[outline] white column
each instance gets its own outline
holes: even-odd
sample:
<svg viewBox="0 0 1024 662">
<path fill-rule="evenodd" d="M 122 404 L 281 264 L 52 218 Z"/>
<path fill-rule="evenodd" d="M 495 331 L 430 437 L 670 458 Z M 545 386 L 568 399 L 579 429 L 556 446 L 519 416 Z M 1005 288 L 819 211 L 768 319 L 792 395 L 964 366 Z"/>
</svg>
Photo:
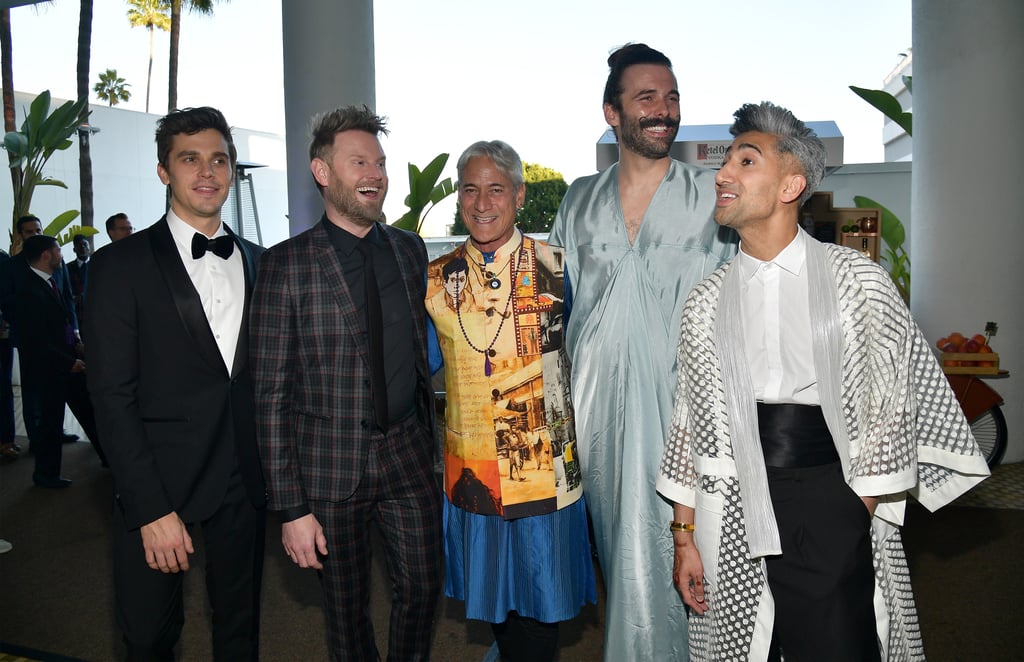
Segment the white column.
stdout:
<svg viewBox="0 0 1024 662">
<path fill-rule="evenodd" d="M 372 0 L 288 0 L 282 2 L 282 15 L 286 142 L 288 174 L 289 229 L 292 236 L 316 224 L 323 212 L 322 199 L 310 174 L 308 150 L 312 116 L 345 105 L 362 104 L 375 108 L 374 28 Z"/>
<path fill-rule="evenodd" d="M 1024 104 L 1024 37 L 1024 3 L 1019 0 L 915 0 L 913 4 L 914 98 L 912 213 L 912 311 L 930 341 L 957 330 L 968 335 L 982 332 L 986 321 L 998 321 L 999 331 L 992 343 L 1011 377 L 988 382 L 1006 399 L 1003 408 L 1009 431 L 1009 446 L 1003 462 L 1024 460 L 1024 252 L 1021 237 L 1024 227 L 1024 157 L 1024 121 L 1020 115 Z"/>
</svg>

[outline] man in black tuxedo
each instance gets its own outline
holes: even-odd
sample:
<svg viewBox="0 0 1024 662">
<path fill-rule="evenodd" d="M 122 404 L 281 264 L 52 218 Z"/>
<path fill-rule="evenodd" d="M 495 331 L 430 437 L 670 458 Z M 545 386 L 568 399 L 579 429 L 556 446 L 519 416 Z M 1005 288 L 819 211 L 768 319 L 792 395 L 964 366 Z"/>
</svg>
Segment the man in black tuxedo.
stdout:
<svg viewBox="0 0 1024 662">
<path fill-rule="evenodd" d="M 38 423 L 31 431 L 30 439 L 35 456 L 34 484 L 48 488 L 64 488 L 72 483 L 60 475 L 62 452 L 62 425 L 66 401 L 94 444 L 102 460 L 103 456 L 95 428 L 93 412 L 87 396 L 83 376 L 86 367 L 78 352 L 78 343 L 71 315 L 72 301 L 63 297 L 54 277 L 63 264 L 61 250 L 56 239 L 43 235 L 26 238 L 22 251 L 26 267 L 16 290 L 14 307 L 20 335 L 19 350 L 23 390 L 34 394 L 37 399 Z"/>
<path fill-rule="evenodd" d="M 213 649 L 216 660 L 257 660 L 266 494 L 255 441 L 253 393 L 248 361 L 248 305 L 260 247 L 233 235 L 219 215 L 233 179 L 236 153 L 229 127 L 220 111 L 206 107 L 171 112 L 157 125 L 158 175 L 171 192 L 170 211 L 154 225 L 106 247 L 92 258 L 87 295 L 90 309 L 85 328 L 90 388 L 114 477 L 114 574 L 117 616 L 128 646 L 128 659 L 170 659 L 183 624 L 182 572 L 188 570 L 195 525 L 201 524 L 205 543 L 207 589 L 213 612 Z"/>
</svg>

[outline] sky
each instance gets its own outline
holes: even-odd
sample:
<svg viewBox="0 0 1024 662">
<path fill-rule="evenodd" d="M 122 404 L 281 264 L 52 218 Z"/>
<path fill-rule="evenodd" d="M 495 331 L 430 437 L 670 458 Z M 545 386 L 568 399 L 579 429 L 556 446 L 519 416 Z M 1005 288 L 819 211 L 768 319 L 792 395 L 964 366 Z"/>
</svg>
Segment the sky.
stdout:
<svg viewBox="0 0 1024 662">
<path fill-rule="evenodd" d="M 384 140 L 391 182 L 385 212 L 390 219 L 401 216 L 408 191 L 407 162 L 423 167 L 440 152 L 452 154 L 445 175 L 455 179 L 454 163 L 461 151 L 476 140 L 504 139 L 524 160 L 561 171 L 567 182 L 595 171 L 595 145 L 606 129 L 601 104 L 609 52 L 628 42 L 644 42 L 669 56 L 679 83 L 683 124 L 730 124 L 732 114 L 742 103 L 769 100 L 787 107 L 805 121 L 835 121 L 845 138 L 845 163 L 882 162 L 882 115 L 849 91 L 849 84 L 878 89 L 911 46 L 911 0 L 731 0 L 674 0 L 636 5 L 605 0 L 435 0 L 376 0 L 374 7 L 377 112 L 388 117 L 391 135 Z M 178 93 L 178 107 L 210 105 L 220 108 L 234 127 L 284 134 L 281 29 L 281 0 L 232 0 L 216 4 L 214 16 L 183 14 Z M 15 89 L 35 93 L 48 88 L 56 98 L 74 98 L 79 1 L 54 0 L 48 5 L 11 9 Z M 101 71 L 111 67 L 131 84 L 132 99 L 120 107 L 144 111 L 149 32 L 129 26 L 124 0 L 94 0 L 91 82 L 95 83 Z M 155 32 L 150 112 L 166 110 L 168 33 Z M 432 213 L 450 223 L 452 201 Z"/>
</svg>

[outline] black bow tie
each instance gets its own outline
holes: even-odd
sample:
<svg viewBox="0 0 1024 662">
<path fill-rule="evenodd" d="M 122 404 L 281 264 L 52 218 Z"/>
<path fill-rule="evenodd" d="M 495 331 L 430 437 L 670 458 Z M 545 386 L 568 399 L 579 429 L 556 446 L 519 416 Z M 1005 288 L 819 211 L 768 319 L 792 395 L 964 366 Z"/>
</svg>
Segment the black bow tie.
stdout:
<svg viewBox="0 0 1024 662">
<path fill-rule="evenodd" d="M 212 252 L 222 259 L 228 259 L 232 254 L 234 247 L 234 243 L 231 235 L 223 235 L 210 240 L 202 234 L 197 232 L 192 239 L 192 258 L 198 259 L 204 256 L 207 251 Z"/>
</svg>

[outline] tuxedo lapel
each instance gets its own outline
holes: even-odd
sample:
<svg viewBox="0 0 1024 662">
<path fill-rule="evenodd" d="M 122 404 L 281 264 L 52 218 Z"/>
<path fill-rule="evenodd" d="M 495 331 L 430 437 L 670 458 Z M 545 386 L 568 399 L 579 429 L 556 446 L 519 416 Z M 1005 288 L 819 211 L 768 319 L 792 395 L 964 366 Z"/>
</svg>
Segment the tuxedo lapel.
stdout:
<svg viewBox="0 0 1024 662">
<path fill-rule="evenodd" d="M 245 290 L 245 296 L 242 317 L 236 345 L 235 355 L 232 365 L 232 377 L 236 376 L 248 363 L 248 330 L 249 308 L 251 300 L 252 290 L 255 281 L 257 265 L 255 257 L 244 242 L 224 223 L 225 231 L 233 238 L 235 246 L 242 258 Z"/>
<path fill-rule="evenodd" d="M 150 242 L 155 264 L 169 290 L 180 318 L 188 333 L 195 343 L 199 355 L 211 365 L 226 371 L 223 360 L 206 316 L 199 296 L 183 264 L 165 217 L 150 228 Z"/>
</svg>

